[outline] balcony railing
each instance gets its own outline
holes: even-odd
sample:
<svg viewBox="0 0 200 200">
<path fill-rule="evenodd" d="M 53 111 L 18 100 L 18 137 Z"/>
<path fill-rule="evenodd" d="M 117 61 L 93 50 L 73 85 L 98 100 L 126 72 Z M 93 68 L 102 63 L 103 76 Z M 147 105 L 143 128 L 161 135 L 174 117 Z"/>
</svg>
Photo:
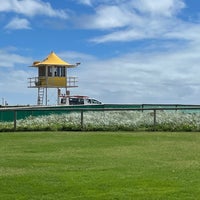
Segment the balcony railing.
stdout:
<svg viewBox="0 0 200 200">
<path fill-rule="evenodd" d="M 55 88 L 60 87 L 70 88 L 73 87 L 78 87 L 77 85 L 78 79 L 77 81 L 77 77 L 67 77 L 67 79 L 64 77 L 47 77 L 47 80 L 46 77 L 31 77 L 33 78 L 28 78 L 28 87 L 31 88 L 47 87 L 52 88 L 57 87 Z"/>
<path fill-rule="evenodd" d="M 36 89 L 39 85 L 39 77 L 31 77 L 33 78 L 28 78 L 28 88 L 35 88 L 36 86 Z"/>
<path fill-rule="evenodd" d="M 67 80 L 67 88 L 74 87 L 78 87 L 77 84 L 78 80 L 77 77 L 68 77 Z"/>
</svg>

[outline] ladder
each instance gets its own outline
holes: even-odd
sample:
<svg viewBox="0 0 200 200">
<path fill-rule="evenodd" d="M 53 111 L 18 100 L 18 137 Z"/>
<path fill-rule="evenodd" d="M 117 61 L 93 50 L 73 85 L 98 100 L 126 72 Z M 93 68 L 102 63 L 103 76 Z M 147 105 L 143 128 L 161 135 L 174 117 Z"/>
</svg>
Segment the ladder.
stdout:
<svg viewBox="0 0 200 200">
<path fill-rule="evenodd" d="M 39 87 L 38 90 L 38 96 L 37 105 L 43 105 L 44 93 L 44 88 L 43 87 Z"/>
</svg>

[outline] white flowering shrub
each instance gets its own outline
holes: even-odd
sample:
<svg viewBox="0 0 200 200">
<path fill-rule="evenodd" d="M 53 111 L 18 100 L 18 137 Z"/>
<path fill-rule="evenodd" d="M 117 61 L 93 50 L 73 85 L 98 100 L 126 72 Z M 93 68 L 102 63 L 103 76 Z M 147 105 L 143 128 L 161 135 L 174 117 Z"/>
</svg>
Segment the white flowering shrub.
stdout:
<svg viewBox="0 0 200 200">
<path fill-rule="evenodd" d="M 12 131 L 13 129 L 13 122 L 0 122 L 0 131 Z"/>
<path fill-rule="evenodd" d="M 99 112 L 88 112 L 84 114 L 84 129 L 87 130 L 133 130 L 137 130 L 142 127 L 146 124 L 152 123 L 153 121 L 150 122 L 149 118 L 146 116 L 150 114 L 149 113 L 134 111 L 111 111 L 101 112 L 97 111 Z"/>
<path fill-rule="evenodd" d="M 154 113 L 151 111 L 99 111 L 94 112 L 88 111 L 84 113 L 83 118 L 83 122 L 81 125 L 81 114 L 77 112 L 65 114 L 54 114 L 43 116 L 35 117 L 30 115 L 27 119 L 17 120 L 17 130 L 22 131 L 53 130 L 57 131 L 64 130 L 75 130 L 98 131 L 108 130 L 112 131 L 123 130 L 136 130 L 134 131 L 143 130 L 176 131 L 200 131 L 200 113 L 185 113 L 181 111 L 156 111 L 156 127 L 154 121 Z M 9 131 L 14 129 L 14 125 L 13 122 L 0 122 L 0 131 Z"/>
<path fill-rule="evenodd" d="M 200 129 L 200 113 L 185 113 L 181 111 L 168 112 L 166 111 L 161 111 L 156 114 L 157 119 L 157 126 L 156 126 L 158 130 L 169 131 L 199 131 Z"/>
<path fill-rule="evenodd" d="M 31 116 L 27 118 L 22 120 L 18 120 L 17 123 L 18 130 L 79 130 L 81 126 L 80 125 L 80 114 L 76 113 L 69 113 L 71 114 L 67 114 L 55 115 L 55 114 L 37 117 L 35 117 Z"/>
</svg>

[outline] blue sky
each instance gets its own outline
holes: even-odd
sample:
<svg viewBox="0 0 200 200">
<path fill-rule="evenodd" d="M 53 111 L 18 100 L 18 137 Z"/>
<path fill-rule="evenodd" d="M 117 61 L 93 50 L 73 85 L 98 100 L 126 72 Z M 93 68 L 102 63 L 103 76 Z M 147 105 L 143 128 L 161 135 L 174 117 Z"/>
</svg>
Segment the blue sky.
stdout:
<svg viewBox="0 0 200 200">
<path fill-rule="evenodd" d="M 104 0 L 64 0 L 60 1 L 46 0 L 1 0 L 0 13 L 0 98 L 6 100 L 9 105 L 22 104 L 36 104 L 37 90 L 28 88 L 27 78 L 37 76 L 36 69 L 28 67 L 36 60 L 42 60 L 52 51 L 69 63 L 81 62 L 81 65 L 74 69 L 69 70 L 69 74 L 79 78 L 79 87 L 71 90 L 71 94 L 87 95 L 95 98 L 105 103 L 167 103 L 196 104 L 200 103 L 200 22 L 200 2 L 188 0 Z M 56 92 L 52 89 L 49 93 L 49 104 L 56 104 Z"/>
</svg>

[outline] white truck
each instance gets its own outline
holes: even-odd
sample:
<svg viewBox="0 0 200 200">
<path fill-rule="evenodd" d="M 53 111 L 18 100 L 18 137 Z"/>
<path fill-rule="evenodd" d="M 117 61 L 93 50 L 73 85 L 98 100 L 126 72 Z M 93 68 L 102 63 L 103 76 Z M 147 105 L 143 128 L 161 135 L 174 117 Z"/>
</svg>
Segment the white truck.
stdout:
<svg viewBox="0 0 200 200">
<path fill-rule="evenodd" d="M 65 95 L 67 96 L 60 96 L 59 104 L 62 105 L 96 105 L 101 104 L 101 102 L 95 99 L 87 97 L 88 96 L 71 96 Z"/>
</svg>

